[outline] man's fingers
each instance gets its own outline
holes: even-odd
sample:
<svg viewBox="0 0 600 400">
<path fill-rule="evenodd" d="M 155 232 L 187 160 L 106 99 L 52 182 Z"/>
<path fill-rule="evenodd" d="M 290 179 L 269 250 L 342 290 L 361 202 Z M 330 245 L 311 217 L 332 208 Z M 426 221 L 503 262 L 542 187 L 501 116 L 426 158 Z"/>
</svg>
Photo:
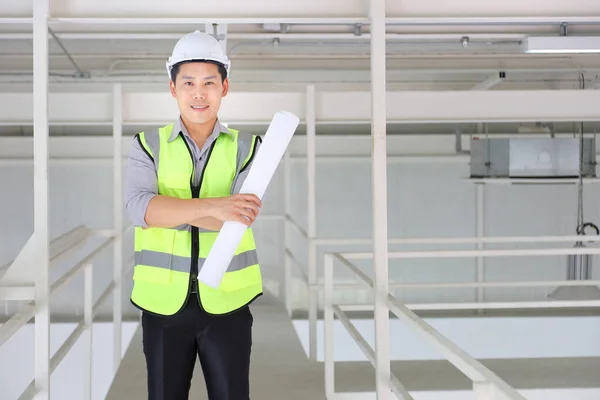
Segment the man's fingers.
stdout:
<svg viewBox="0 0 600 400">
<path fill-rule="evenodd" d="M 240 210 L 240 214 L 243 216 L 247 217 L 250 221 L 253 221 L 255 219 L 255 215 L 253 211 L 246 208 Z"/>
<path fill-rule="evenodd" d="M 258 215 L 259 211 L 260 211 L 259 207 L 254 204 L 255 203 L 247 202 L 243 202 L 243 201 L 237 204 L 240 210 L 247 209 L 245 210 L 250 210 L 254 215 Z"/>
<path fill-rule="evenodd" d="M 251 222 L 247 217 L 240 215 L 239 214 L 236 218 L 236 221 L 241 223 L 247 226 L 248 226 L 252 223 Z"/>
<path fill-rule="evenodd" d="M 252 194 L 243 194 L 242 197 L 245 201 L 251 202 L 255 204 L 259 207 L 263 206 L 261 201 L 256 195 Z"/>
</svg>

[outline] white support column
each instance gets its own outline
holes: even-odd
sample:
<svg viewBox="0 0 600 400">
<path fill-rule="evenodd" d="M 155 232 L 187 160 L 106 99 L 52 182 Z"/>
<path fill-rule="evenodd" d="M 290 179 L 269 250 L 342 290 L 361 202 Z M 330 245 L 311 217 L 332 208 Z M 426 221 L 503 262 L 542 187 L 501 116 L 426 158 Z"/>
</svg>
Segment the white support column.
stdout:
<svg viewBox="0 0 600 400">
<path fill-rule="evenodd" d="M 85 347 L 84 362 L 84 380 L 82 400 L 92 400 L 92 368 L 93 330 L 93 268 L 92 264 L 86 264 L 84 267 L 84 313 L 85 329 L 81 336 Z"/>
<path fill-rule="evenodd" d="M 372 191 L 373 234 L 375 281 L 375 310 L 374 314 L 376 354 L 376 399 L 385 400 L 392 398 L 390 379 L 389 336 L 388 279 L 388 239 L 387 216 L 387 187 L 386 110 L 386 27 L 385 21 L 386 15 L 386 0 L 370 0 L 371 38 L 371 105 L 372 163 Z"/>
<path fill-rule="evenodd" d="M 333 300 L 334 257 L 330 254 L 326 254 L 324 261 L 324 347 L 325 394 L 327 399 L 331 400 L 335 394 L 335 363 L 334 334 L 335 327 L 334 323 Z"/>
<path fill-rule="evenodd" d="M 35 320 L 35 400 L 50 399 L 50 348 L 49 255 L 49 237 L 48 148 L 48 36 L 49 0 L 33 0 L 33 117 L 34 139 L 34 231 L 36 248 L 35 303 L 36 307 Z"/>
<path fill-rule="evenodd" d="M 293 277 L 290 256 L 286 253 L 289 248 L 291 252 L 291 245 L 289 223 L 286 216 L 291 215 L 291 197 L 290 190 L 291 168 L 291 163 L 290 150 L 285 151 L 283 163 L 284 173 L 283 183 L 284 187 L 284 209 L 283 230 L 284 252 L 283 250 L 284 266 L 284 292 L 286 308 L 291 318 L 292 312 L 292 289 Z"/>
<path fill-rule="evenodd" d="M 485 233 L 485 184 L 476 184 L 476 236 L 479 238 L 483 237 Z M 478 256 L 476 262 L 477 260 L 476 278 L 477 282 L 483 282 L 485 279 L 485 257 Z M 485 301 L 484 292 L 484 288 L 480 286 L 477 290 L 476 302 L 480 302 Z M 477 242 L 477 249 L 480 250 L 484 248 L 484 242 Z"/>
<path fill-rule="evenodd" d="M 115 285 L 113 292 L 113 336 L 114 340 L 113 359 L 113 373 L 116 373 L 121 360 L 122 326 L 122 289 L 123 267 L 123 203 L 122 188 L 123 184 L 122 163 L 122 136 L 123 114 L 123 101 L 122 88 L 121 84 L 114 84 L 113 89 L 113 193 L 114 197 L 113 202 L 113 223 L 115 234 L 115 238 L 113 248 L 113 277 Z"/>
<path fill-rule="evenodd" d="M 313 288 L 317 281 L 317 269 L 318 264 L 315 240 L 316 238 L 316 130 L 315 85 L 311 84 L 306 87 L 306 103 L 307 167 L 307 178 L 308 186 L 307 191 L 308 203 L 307 207 L 308 213 L 308 242 L 309 248 L 308 254 L 309 258 L 308 273 L 310 287 L 309 308 L 309 350 L 311 360 L 317 360 L 317 325 L 318 299 L 319 291 Z"/>
</svg>

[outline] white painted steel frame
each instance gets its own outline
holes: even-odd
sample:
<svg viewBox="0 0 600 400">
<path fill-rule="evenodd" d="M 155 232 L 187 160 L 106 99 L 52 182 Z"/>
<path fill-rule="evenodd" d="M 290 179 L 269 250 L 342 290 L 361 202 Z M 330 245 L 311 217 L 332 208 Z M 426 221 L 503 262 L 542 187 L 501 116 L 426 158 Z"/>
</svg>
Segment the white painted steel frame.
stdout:
<svg viewBox="0 0 600 400">
<path fill-rule="evenodd" d="M 123 162 L 122 139 L 123 131 L 122 127 L 123 115 L 123 96 L 121 84 L 114 84 L 113 87 L 113 228 L 115 232 L 123 232 Z M 113 280 L 115 287 L 113 294 L 113 335 L 114 339 L 113 356 L 113 374 L 116 374 L 119 365 L 121 360 L 122 326 L 122 288 L 123 266 L 123 235 L 116 235 L 113 248 Z"/>
<path fill-rule="evenodd" d="M 572 308 L 591 308 L 600 307 L 600 301 L 591 300 L 575 301 L 525 301 L 485 302 L 483 298 L 470 303 L 428 303 L 406 304 L 409 309 L 417 311 L 452 310 L 517 309 Z M 388 282 L 389 289 L 397 288 L 414 290 L 433 289 L 448 289 L 473 288 L 477 290 L 485 288 L 504 287 L 544 287 L 567 286 L 593 286 L 600 285 L 600 280 L 593 280 L 577 282 L 571 281 L 523 281 L 501 282 L 485 282 L 480 278 L 473 282 L 438 282 L 418 283 Z M 572 243 L 582 239 L 579 235 L 558 236 L 470 237 L 394 238 L 388 239 L 388 244 L 474 244 L 481 245 L 485 243 Z M 598 254 L 600 249 L 588 248 L 582 249 L 567 248 L 551 249 L 527 249 L 505 250 L 441 251 L 438 257 L 451 257 L 456 251 L 459 257 L 476 257 L 482 260 L 485 256 L 536 255 L 543 255 L 551 251 L 561 255 L 573 253 L 584 253 Z M 311 283 L 302 265 L 297 259 L 290 244 L 287 242 L 284 250 L 286 257 L 285 287 L 287 288 L 285 301 L 290 316 L 292 312 L 292 295 L 291 288 L 294 269 L 298 273 L 301 282 L 312 292 L 326 291 L 327 277 L 323 283 Z M 314 239 L 317 250 L 321 246 L 371 245 L 372 239 L 340 239 Z M 340 261 L 350 268 L 358 275 L 365 278 L 364 274 L 346 259 L 372 259 L 374 253 L 370 253 L 341 253 Z M 300 235 L 308 241 L 308 234 L 291 215 L 287 214 L 283 217 L 287 238 L 291 237 L 287 229 L 292 228 Z M 341 305 L 343 311 L 374 311 L 374 305 Z M 336 287 L 345 290 L 355 290 L 363 288 L 363 284 L 347 283 L 336 283 Z M 412 252 L 406 252 L 405 258 L 413 256 L 419 258 L 427 258 L 431 252 Z M 585 239 L 590 242 L 600 242 L 600 236 L 590 236 Z M 316 338 L 309 338 L 309 348 L 317 348 L 318 342 L 310 342 Z M 389 258 L 395 258 L 398 252 L 388 252 Z M 285 179 L 288 188 L 290 178 L 288 170 Z M 324 309 L 326 319 L 331 310 Z M 310 303 L 306 308 L 319 306 Z M 325 335 L 325 341 L 329 340 Z"/>
<path fill-rule="evenodd" d="M 358 24 L 369 25 L 372 21 L 367 18 L 327 17 L 322 18 L 316 17 L 303 18 L 299 17 L 285 18 L 254 16 L 256 17 L 200 18 L 138 18 L 92 17 L 88 18 L 80 17 L 50 18 L 51 25 L 62 24 L 99 24 L 104 25 L 137 24 L 165 24 L 169 25 L 188 24 L 204 24 L 208 23 L 227 24 L 264 24 L 268 23 L 281 24 L 308 24 L 329 25 L 336 24 L 351 25 Z M 473 25 L 559 25 L 563 23 L 572 24 L 600 24 L 600 17 L 594 16 L 565 16 L 540 17 L 536 16 L 492 17 L 386 17 L 384 22 L 388 25 L 422 26 L 427 25 L 433 26 Z M 4 17 L 0 19 L 0 24 L 30 25 L 33 19 L 25 17 Z"/>
<path fill-rule="evenodd" d="M 373 168 L 374 240 L 369 240 L 374 246 L 376 279 L 375 284 L 377 293 L 382 294 L 387 288 L 387 225 L 385 124 L 386 120 L 385 71 L 385 24 L 455 24 L 459 22 L 465 24 L 544 23 L 554 23 L 556 19 L 548 18 L 505 19 L 499 18 L 468 18 L 458 21 L 454 18 L 445 20 L 440 18 L 402 19 L 385 17 L 385 3 L 381 0 L 371 0 L 370 5 L 370 19 L 340 18 L 293 18 L 284 20 L 269 18 L 260 20 L 256 18 L 218 19 L 217 23 L 255 23 L 259 22 L 310 23 L 372 23 L 371 43 L 372 103 Z M 47 178 L 48 156 L 47 150 L 48 138 L 47 87 L 48 83 L 47 46 L 47 24 L 82 23 L 108 23 L 119 24 L 124 22 L 142 24 L 216 22 L 212 19 L 165 19 L 161 18 L 139 19 L 97 18 L 70 18 L 48 19 L 48 0 L 34 0 L 34 18 L 15 18 L 1 19 L 0 23 L 34 23 L 34 86 L 35 194 L 35 233 L 38 240 L 38 256 L 46 262 L 38 264 L 43 273 L 36 275 L 36 300 L 46 299 L 46 306 L 42 300 L 37 303 L 36 320 L 49 322 L 47 305 L 48 291 L 48 263 L 49 259 L 48 238 L 48 200 Z M 386 353 L 388 334 L 384 329 L 387 325 L 381 316 L 388 311 L 387 304 L 381 296 L 376 296 L 377 356 L 378 376 L 389 372 L 389 365 L 383 365 Z M 44 358 L 36 350 L 36 384 L 40 389 L 38 398 L 46 398 L 49 387 L 48 357 Z M 36 323 L 36 348 L 48 356 L 48 325 Z M 314 178 L 311 197 L 309 195 L 309 209 L 313 215 L 309 220 L 308 238 L 316 239 L 314 212 Z M 390 383 L 378 380 L 378 398 L 385 398 L 389 396 Z M 316 262 L 309 269 L 309 281 L 313 286 L 316 273 Z M 594 22 L 592 18 L 561 18 L 560 22 L 567 20 L 578 22 Z M 317 240 L 312 240 L 309 251 L 316 253 Z M 119 182 L 116 171 L 120 161 L 115 158 L 115 185 Z M 118 118 L 112 119 L 115 126 L 115 138 L 119 134 L 116 126 Z M 307 89 L 307 105 L 311 100 L 310 89 Z M 116 279 L 112 284 L 115 289 L 121 285 Z M 480 255 L 499 255 L 491 253 L 476 253 Z M 118 92 L 115 87 L 114 97 L 116 102 Z M 314 157 L 310 168 L 314 171 Z M 121 266 L 115 265 L 115 279 L 117 270 Z M 120 148 L 115 143 L 115 153 Z M 312 103 L 314 108 L 314 87 Z M 461 256 L 471 256 L 464 252 Z M 119 306 L 115 305 L 114 310 L 118 310 Z M 119 222 L 115 216 L 115 225 Z"/>
<path fill-rule="evenodd" d="M 309 296 L 309 355 L 311 360 L 316 361 L 317 357 L 317 327 L 318 291 L 312 289 L 317 281 L 317 254 L 315 240 L 317 235 L 316 224 L 316 107 L 315 84 L 307 85 L 306 92 L 306 128 L 307 176 L 307 181 L 308 243 L 308 260 Z"/>
<path fill-rule="evenodd" d="M 122 175 L 122 148 L 123 104 L 121 84 L 115 84 L 113 90 L 113 133 L 114 139 L 113 154 L 114 212 L 113 219 L 114 229 L 109 231 L 95 231 L 96 234 L 108 237 L 104 242 L 50 286 L 49 281 L 49 271 L 52 266 L 69 255 L 83 245 L 92 233 L 88 228 L 81 226 L 49 242 L 49 207 L 48 184 L 49 177 L 48 128 L 49 124 L 48 107 L 48 38 L 49 0 L 33 0 L 33 19 L 18 19 L 33 24 L 33 107 L 34 153 L 33 157 L 34 175 L 34 232 L 28 246 L 22 250 L 32 252 L 37 268 L 34 277 L 34 294 L 28 294 L 28 286 L 0 287 L 0 298 L 5 299 L 33 300 L 14 315 L 0 329 L 0 347 L 34 316 L 35 352 L 34 378 L 20 398 L 41 400 L 50 398 L 50 376 L 80 337 L 84 337 L 86 350 L 85 356 L 84 391 L 80 397 L 91 400 L 92 392 L 91 358 L 93 317 L 100 305 L 113 295 L 114 340 L 113 365 L 115 373 L 121 361 L 122 319 L 123 236 Z M 82 269 L 84 269 L 84 317 L 74 331 L 56 353 L 50 358 L 50 295 L 62 288 Z M 114 241 L 113 255 L 114 267 L 113 280 L 97 301 L 93 303 L 93 279 L 91 261 Z M 0 279 L 7 275 L 13 279 L 23 279 L 23 267 L 19 261 L 22 253 L 14 262 L 0 268 Z M 2 19 L 0 22 L 17 23 L 16 19 Z M 134 265 L 132 260 L 126 272 Z"/>
<path fill-rule="evenodd" d="M 478 400 L 526 400 L 523 396 L 499 377 L 452 342 L 441 334 L 390 294 L 386 287 L 386 306 L 399 318 L 406 322 L 422 336 L 430 340 L 454 366 L 472 380 L 474 392 Z M 336 305 L 333 300 L 333 291 L 338 286 L 334 284 L 334 261 L 338 261 L 359 277 L 362 284 L 371 288 L 375 294 L 378 290 L 376 277 L 374 281 L 362 271 L 338 253 L 327 253 L 324 258 L 325 310 L 324 328 L 325 332 L 325 378 L 326 394 L 329 400 L 335 398 L 334 353 L 334 314 L 337 316 L 369 360 L 375 365 L 378 361 L 377 356 L 369 351 L 370 347 L 352 325 L 341 307 Z M 391 387 L 400 400 L 411 399 L 410 394 L 402 392 L 403 386 L 391 372 L 387 379 L 387 385 Z M 389 321 L 389 313 L 383 317 Z M 390 360 L 388 355 L 387 361 L 389 369 Z"/>
<path fill-rule="evenodd" d="M 375 308 L 374 312 L 375 338 L 376 398 L 380 400 L 392 399 L 389 342 L 389 311 L 387 302 L 388 286 L 388 265 L 387 170 L 387 152 L 386 129 L 387 125 L 386 60 L 386 0 L 370 0 L 371 40 L 370 64 L 371 68 L 371 125 L 372 147 L 372 200 L 373 242 L 375 283 L 374 288 Z"/>
<path fill-rule="evenodd" d="M 92 399 L 92 371 L 93 319 L 98 310 L 114 291 L 117 286 L 113 280 L 97 300 L 93 302 L 93 277 L 91 260 L 114 241 L 116 237 L 110 237 L 92 253 L 68 271 L 56 282 L 51 286 L 50 294 L 57 292 L 69 282 L 83 269 L 84 273 L 84 316 L 73 331 L 61 346 L 49 360 L 49 374 L 53 373 L 79 339 L 83 337 L 85 351 L 84 356 L 84 381 L 82 399 L 87 400 Z M 41 394 L 36 391 L 35 380 L 33 380 L 20 396 L 18 400 L 30 400 Z M 33 311 L 29 311 L 30 306 L 32 310 L 34 304 L 30 304 L 18 314 L 23 316 L 24 323 L 33 316 Z M 132 258 L 127 263 L 126 274 L 134 266 Z"/>
<path fill-rule="evenodd" d="M 593 105 L 600 103 L 600 90 L 523 90 L 457 91 L 388 91 L 385 96 L 387 124 L 426 123 L 430 124 L 445 123 L 522 122 L 546 120 L 555 122 L 596 121 L 600 120 L 600 110 Z M 244 91 L 230 92 L 220 112 L 220 117 L 232 124 L 251 123 L 257 125 L 266 126 L 272 117 L 273 110 L 285 109 L 298 115 L 305 114 L 305 94 L 301 91 L 284 90 L 254 91 L 247 87 Z M 367 82 L 359 83 L 361 88 L 353 87 L 350 95 L 346 90 L 322 90 L 318 91 L 316 116 L 319 125 L 328 124 L 371 124 L 371 93 L 365 89 Z M 97 122 L 112 125 L 111 94 L 99 92 L 71 93 L 51 93 L 49 97 L 53 103 L 49 117 L 53 123 L 60 121 L 72 124 Z M 165 92 L 150 88 L 144 92 L 128 92 L 124 94 L 124 125 L 162 124 L 172 119 L 172 98 Z M 32 120 L 30 110 L 34 96 L 26 93 L 0 93 L 0 102 L 7 103 L 0 111 L 0 119 L 14 123 Z M 81 106 L 83 100 L 88 106 L 83 113 L 72 113 L 73 107 Z"/>
<path fill-rule="evenodd" d="M 50 398 L 50 322 L 49 281 L 49 221 L 48 166 L 48 81 L 49 77 L 48 54 L 48 36 L 49 0 L 33 0 L 33 116 L 34 138 L 34 212 L 35 264 L 37 268 L 35 278 L 35 351 L 34 384 L 36 400 L 45 400 Z"/>
</svg>

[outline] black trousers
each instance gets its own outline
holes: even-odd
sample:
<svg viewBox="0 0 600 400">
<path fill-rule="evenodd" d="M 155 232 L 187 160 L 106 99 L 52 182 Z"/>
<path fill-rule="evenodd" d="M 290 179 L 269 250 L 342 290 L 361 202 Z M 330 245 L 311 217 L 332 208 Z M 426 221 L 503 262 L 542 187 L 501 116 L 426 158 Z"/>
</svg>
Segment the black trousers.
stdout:
<svg viewBox="0 0 600 400">
<path fill-rule="evenodd" d="M 201 310 L 195 293 L 190 296 L 185 308 L 173 316 L 160 316 L 144 312 L 142 316 L 143 346 L 147 368 L 148 400 L 184 400 L 188 399 L 195 362 L 198 355 L 204 376 L 209 400 L 249 400 L 249 373 L 253 317 L 248 306 L 229 315 L 219 316 L 210 315 Z"/>
</svg>

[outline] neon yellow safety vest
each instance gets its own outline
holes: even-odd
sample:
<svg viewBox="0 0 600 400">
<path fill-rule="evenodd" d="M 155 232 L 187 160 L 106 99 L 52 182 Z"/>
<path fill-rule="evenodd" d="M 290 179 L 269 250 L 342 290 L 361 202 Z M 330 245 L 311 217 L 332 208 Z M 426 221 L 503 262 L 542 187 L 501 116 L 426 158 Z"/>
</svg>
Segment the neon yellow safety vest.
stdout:
<svg viewBox="0 0 600 400">
<path fill-rule="evenodd" d="M 208 255 L 219 233 L 185 225 L 169 229 L 152 227 L 146 229 L 135 227 L 135 254 L 134 285 L 130 301 L 140 309 L 162 315 L 172 315 L 181 310 L 189 296 L 192 282 Z M 191 150 L 181 134 L 171 142 L 172 124 L 157 130 L 139 133 L 138 140 L 154 162 L 157 169 L 158 185 L 158 194 L 185 199 L 230 196 L 234 180 L 249 164 L 254 155 L 256 142 L 260 137 L 253 135 L 242 134 L 230 128 L 232 135 L 222 134 L 216 139 L 207 154 L 208 158 L 202 171 L 195 171 Z M 206 312 L 213 314 L 226 314 L 243 307 L 262 294 L 262 279 L 252 230 L 248 228 L 237 249 L 230 265 L 218 289 L 207 286 L 198 281 L 198 294 L 201 305 Z M 201 174 L 200 187 L 193 187 L 193 174 Z M 240 148 L 251 149 L 246 155 L 237 153 Z M 248 141 L 246 146 L 239 146 L 243 141 Z"/>
</svg>

